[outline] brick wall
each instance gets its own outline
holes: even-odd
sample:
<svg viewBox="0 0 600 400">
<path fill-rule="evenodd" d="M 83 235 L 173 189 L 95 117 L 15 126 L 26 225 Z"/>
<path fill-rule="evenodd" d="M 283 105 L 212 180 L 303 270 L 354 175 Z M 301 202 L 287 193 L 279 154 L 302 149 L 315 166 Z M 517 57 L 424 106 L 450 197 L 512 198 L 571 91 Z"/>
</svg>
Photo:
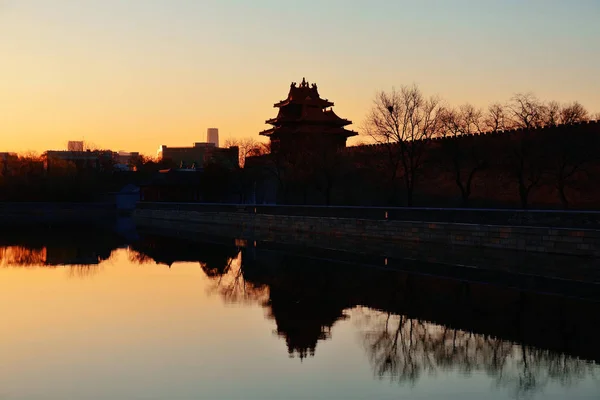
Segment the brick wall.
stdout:
<svg viewBox="0 0 600 400">
<path fill-rule="evenodd" d="M 391 243 L 403 243 L 403 242 L 490 249 L 521 251 L 536 253 L 600 257 L 600 229 L 566 228 L 535 226 L 518 226 L 496 225 L 450 222 L 424 222 L 395 220 L 325 217 L 297 215 L 285 215 L 253 214 L 241 208 L 240 212 L 230 211 L 201 211 L 159 208 L 144 207 L 135 211 L 134 216 L 139 224 L 154 220 L 168 221 L 172 223 L 199 224 L 199 232 L 202 226 L 219 226 L 238 232 L 277 233 L 290 233 L 311 235 L 348 240 L 383 241 Z"/>
</svg>

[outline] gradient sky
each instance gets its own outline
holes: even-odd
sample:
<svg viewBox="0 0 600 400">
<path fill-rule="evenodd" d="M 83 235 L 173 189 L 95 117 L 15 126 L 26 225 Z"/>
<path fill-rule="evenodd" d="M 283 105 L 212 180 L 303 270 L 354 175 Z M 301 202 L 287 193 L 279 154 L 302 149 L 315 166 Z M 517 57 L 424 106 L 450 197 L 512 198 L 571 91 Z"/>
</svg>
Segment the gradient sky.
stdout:
<svg viewBox="0 0 600 400">
<path fill-rule="evenodd" d="M 563 102 L 578 100 L 593 112 L 600 111 L 600 0 L 474 0 L 470 1 L 332 0 L 277 1 L 267 0 L 0 0 L 0 151 L 40 151 L 65 148 L 67 140 L 85 140 L 108 148 L 154 154 L 160 144 L 176 146 L 204 140 L 207 127 L 218 127 L 222 141 L 228 137 L 256 137 L 267 119 L 275 115 L 272 104 L 286 96 L 291 81 L 301 81 L 303 76 L 319 85 L 321 95 L 335 102 L 338 115 L 355 121 L 351 128 L 358 130 L 376 91 L 415 82 L 428 94 L 438 94 L 453 105 L 468 101 L 482 107 L 496 100 L 505 101 L 514 93 L 532 91 L 541 98 Z"/>
</svg>

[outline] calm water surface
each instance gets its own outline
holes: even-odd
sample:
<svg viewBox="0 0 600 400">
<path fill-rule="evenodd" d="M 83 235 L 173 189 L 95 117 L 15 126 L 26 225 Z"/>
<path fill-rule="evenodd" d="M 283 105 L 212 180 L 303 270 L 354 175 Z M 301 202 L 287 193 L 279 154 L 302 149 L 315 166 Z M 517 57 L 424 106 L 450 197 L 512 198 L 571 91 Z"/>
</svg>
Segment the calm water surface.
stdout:
<svg viewBox="0 0 600 400">
<path fill-rule="evenodd" d="M 0 248 L 0 399 L 401 399 L 510 399 L 523 398 L 558 399 L 596 399 L 600 397 L 600 368 L 597 363 L 598 348 L 589 349 L 594 333 L 587 333 L 585 315 L 600 309 L 597 305 L 531 295 L 485 286 L 470 285 L 389 271 L 362 270 L 251 249 L 206 245 L 184 253 L 172 245 L 158 249 L 156 240 L 131 248 L 118 248 L 107 251 L 73 250 L 66 246 L 6 246 Z"/>
</svg>

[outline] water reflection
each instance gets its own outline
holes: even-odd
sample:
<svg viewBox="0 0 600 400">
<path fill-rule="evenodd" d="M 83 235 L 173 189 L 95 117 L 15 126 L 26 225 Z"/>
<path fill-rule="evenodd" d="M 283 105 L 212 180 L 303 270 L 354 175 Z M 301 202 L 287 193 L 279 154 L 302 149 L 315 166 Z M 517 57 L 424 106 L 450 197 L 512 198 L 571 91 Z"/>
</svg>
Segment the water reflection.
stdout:
<svg viewBox="0 0 600 400">
<path fill-rule="evenodd" d="M 96 266 L 110 258 L 114 250 L 124 246 L 123 240 L 117 235 L 100 230 L 90 228 L 90 230 L 38 229 L 34 231 L 16 230 L 5 232 L 0 236 L 0 266 L 25 267 L 42 266 L 46 267 L 67 266 L 79 267 L 73 270 L 89 271 L 91 266 Z M 82 275 L 89 275 L 89 272 L 83 272 Z"/>
<path fill-rule="evenodd" d="M 483 373 L 493 378 L 497 386 L 509 388 L 515 398 L 528 397 L 553 383 L 567 387 L 587 378 L 598 379 L 600 352 L 593 332 L 600 321 L 600 305 L 580 300 L 522 292 L 490 286 L 409 274 L 405 272 L 356 268 L 331 261 L 313 260 L 280 252 L 240 246 L 240 242 L 187 245 L 183 242 L 149 237 L 150 249 L 139 250 L 156 260 L 171 264 L 177 260 L 197 261 L 213 283 L 213 291 L 220 294 L 226 302 L 254 301 L 262 305 L 276 324 L 276 334 L 285 339 L 290 357 L 315 357 L 318 342 L 331 339 L 332 327 L 339 321 L 351 317 L 358 324 L 362 341 L 376 377 L 414 386 L 424 374 L 453 371 L 469 376 L 475 373 Z"/>
<path fill-rule="evenodd" d="M 141 265 L 148 264 L 153 264 L 157 262 L 153 259 L 153 258 L 146 254 L 141 252 L 139 252 L 130 248 L 127 248 L 127 256 L 128 260 L 132 263 Z"/>
<path fill-rule="evenodd" d="M 600 349 L 595 332 L 600 323 L 600 305 L 594 302 L 518 291 L 504 288 L 389 270 L 357 267 L 331 260 L 317 260 L 282 250 L 258 246 L 240 241 L 221 239 L 191 242 L 147 235 L 120 252 L 129 262 L 143 266 L 161 264 L 176 269 L 176 262 L 195 262 L 210 281 L 207 290 L 227 303 L 259 304 L 275 325 L 274 334 L 286 342 L 288 356 L 302 360 L 318 356 L 321 343 L 335 338 L 337 323 L 348 319 L 357 329 L 357 335 L 375 377 L 414 387 L 427 376 L 453 372 L 464 376 L 487 375 L 497 387 L 509 389 L 513 398 L 529 397 L 552 385 L 573 386 L 586 379 L 600 380 Z M 22 267 L 68 265 L 70 277 L 87 277 L 102 270 L 97 266 L 111 262 L 116 249 L 123 248 L 123 238 L 90 232 L 71 232 L 67 234 L 14 234 L 9 239 L 0 237 L 0 266 Z"/>
<path fill-rule="evenodd" d="M 0 248 L 0 266 L 22 266 L 27 267 L 31 266 L 46 265 L 47 256 L 45 247 L 41 248 L 30 248 L 22 246 L 5 246 Z"/>
<path fill-rule="evenodd" d="M 464 375 L 469 376 L 477 372 L 483 372 L 494 379 L 498 386 L 505 386 L 512 390 L 514 397 L 519 398 L 527 397 L 546 386 L 553 381 L 565 386 L 571 386 L 590 376 L 596 379 L 600 377 L 598 369 L 592 362 L 581 360 L 567 355 L 520 344 L 512 343 L 501 339 L 447 327 L 384 312 L 368 313 L 363 322 L 364 343 L 375 372 L 379 378 L 389 378 L 398 382 L 414 384 L 425 373 L 434 374 L 439 371 L 454 370 Z"/>
</svg>

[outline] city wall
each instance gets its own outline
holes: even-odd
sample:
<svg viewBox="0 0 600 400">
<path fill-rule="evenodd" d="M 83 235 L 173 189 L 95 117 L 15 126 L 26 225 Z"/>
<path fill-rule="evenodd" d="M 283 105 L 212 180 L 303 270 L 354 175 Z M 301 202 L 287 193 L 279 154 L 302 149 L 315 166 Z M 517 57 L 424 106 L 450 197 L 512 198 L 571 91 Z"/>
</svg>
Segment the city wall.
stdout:
<svg viewBox="0 0 600 400">
<path fill-rule="evenodd" d="M 567 137 L 571 135 L 595 135 L 600 134 L 600 120 L 591 120 L 574 123 L 549 126 L 541 126 L 528 129 L 520 128 L 492 131 L 455 136 L 437 137 L 432 138 L 431 141 L 435 143 L 470 140 L 468 138 L 479 137 L 481 141 L 487 139 L 492 140 L 496 140 L 500 138 L 509 137 L 519 138 L 527 134 L 534 136 L 544 136 L 551 133 Z M 346 153 L 352 153 L 363 150 L 385 148 L 386 144 L 365 144 L 356 146 L 350 146 L 342 150 Z"/>
<path fill-rule="evenodd" d="M 412 260 L 521 274 L 600 283 L 600 212 L 553 212 L 486 210 L 425 209 L 330 207 L 219 205 L 177 203 L 139 203 L 133 217 L 140 228 L 176 231 L 189 238 L 197 234 L 220 234 L 243 239 L 292 244 L 364 254 L 379 257 L 380 265 L 390 266 L 391 260 Z M 397 261 L 406 266 L 406 261 Z"/>
</svg>

